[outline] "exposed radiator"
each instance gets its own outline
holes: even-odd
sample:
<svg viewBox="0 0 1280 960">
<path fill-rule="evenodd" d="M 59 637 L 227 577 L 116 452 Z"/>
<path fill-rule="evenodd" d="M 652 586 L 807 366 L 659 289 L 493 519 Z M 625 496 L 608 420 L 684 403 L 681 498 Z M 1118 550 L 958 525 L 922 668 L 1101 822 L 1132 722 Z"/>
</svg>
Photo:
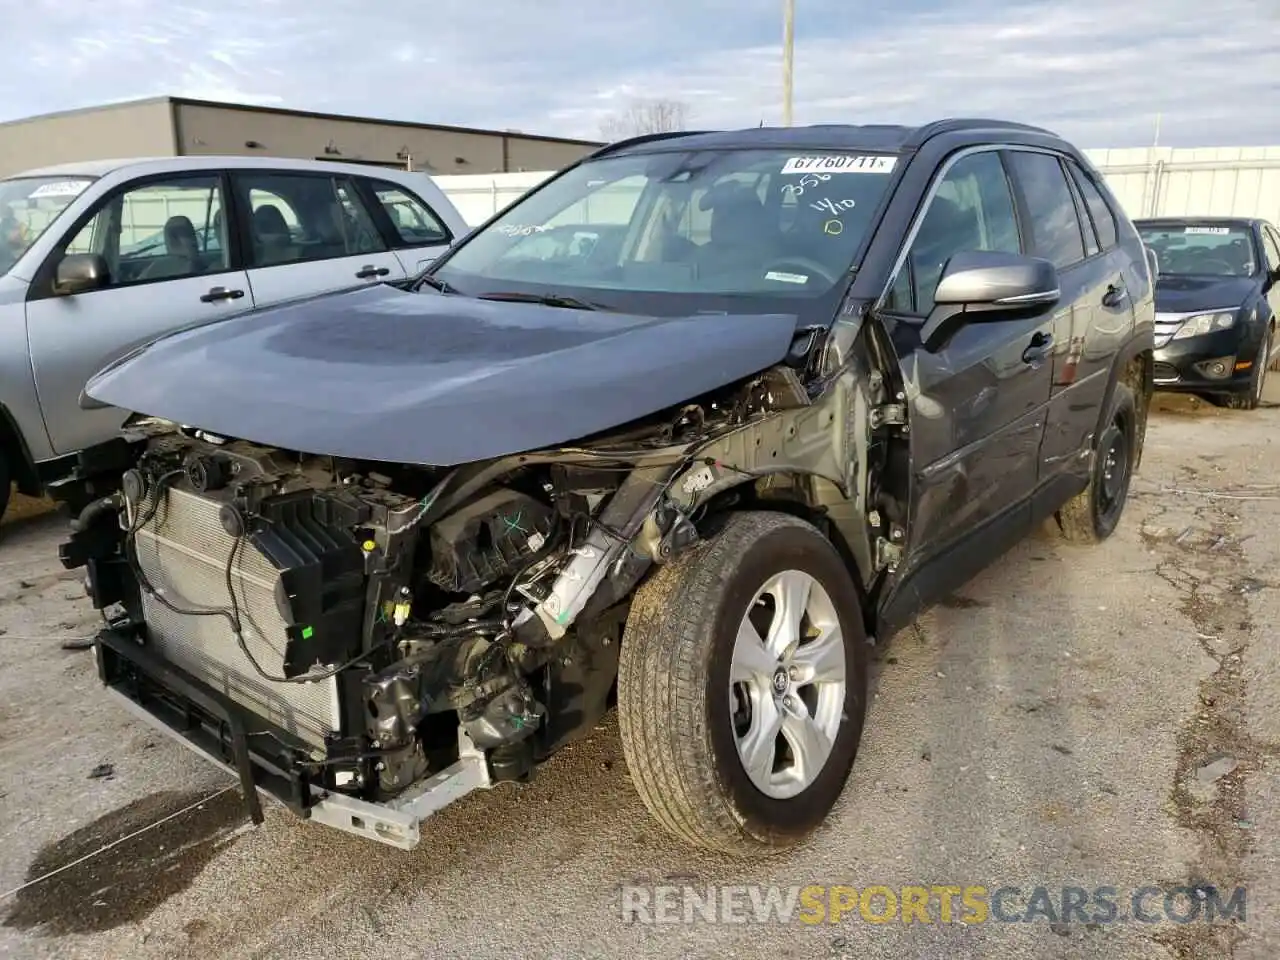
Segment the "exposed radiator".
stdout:
<svg viewBox="0 0 1280 960">
<path fill-rule="evenodd" d="M 194 616 L 175 612 L 143 590 L 143 609 L 155 652 L 254 713 L 320 748 L 326 734 L 341 728 L 336 678 L 305 684 L 272 682 L 260 677 L 242 651 L 225 616 Z M 138 563 L 151 586 L 169 602 L 184 609 L 223 610 L 231 607 L 226 578 L 227 561 L 234 541 L 218 521 L 219 502 L 171 487 L 153 519 L 140 529 L 135 540 Z M 282 676 L 286 625 L 273 600 L 278 572 L 247 539 L 237 550 L 231 578 L 236 595 L 245 643 L 262 669 L 273 676 Z M 141 516 L 150 510 L 149 500 L 140 505 Z"/>
</svg>

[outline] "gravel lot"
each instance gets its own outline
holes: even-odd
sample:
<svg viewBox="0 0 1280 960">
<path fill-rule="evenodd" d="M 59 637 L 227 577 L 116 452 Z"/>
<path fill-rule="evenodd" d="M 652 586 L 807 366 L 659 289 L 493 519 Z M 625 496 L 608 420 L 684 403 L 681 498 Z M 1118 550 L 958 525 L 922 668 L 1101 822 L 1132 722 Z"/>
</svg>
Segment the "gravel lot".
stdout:
<svg viewBox="0 0 1280 960">
<path fill-rule="evenodd" d="M 1272 958 L 1280 955 L 1280 655 L 1272 625 L 1279 622 L 1280 407 L 1245 413 L 1163 398 L 1152 417 L 1146 453 L 1121 529 L 1105 546 L 1086 550 L 1034 537 L 878 652 L 869 722 L 854 775 L 832 820 L 811 844 L 765 863 L 734 862 L 692 853 L 653 827 L 628 781 L 614 721 L 553 760 L 532 784 L 469 797 L 434 819 L 417 851 L 404 853 L 308 825 L 272 807 L 262 828 L 247 827 L 234 789 L 0 902 L 0 951 L 16 957 L 626 957 Z M 36 509 L 6 524 L 0 543 L 0 817 L 0 894 L 229 786 L 229 778 L 142 725 L 101 693 L 88 652 L 61 649 L 62 640 L 91 634 L 95 621 L 77 579 L 55 562 L 62 523 Z M 1248 886 L 1244 924 L 866 924 L 855 912 L 837 925 L 680 923 L 657 926 L 622 922 L 620 890 L 627 884 L 840 884 L 1118 887 L 1188 883 Z"/>
</svg>

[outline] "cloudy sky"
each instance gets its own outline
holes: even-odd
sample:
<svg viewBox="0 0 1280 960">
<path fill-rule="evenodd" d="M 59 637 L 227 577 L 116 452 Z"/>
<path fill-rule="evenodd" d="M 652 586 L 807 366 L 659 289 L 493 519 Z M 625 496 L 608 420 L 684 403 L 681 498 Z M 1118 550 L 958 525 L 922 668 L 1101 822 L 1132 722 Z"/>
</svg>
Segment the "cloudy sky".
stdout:
<svg viewBox="0 0 1280 960">
<path fill-rule="evenodd" d="M 162 94 L 597 138 L 603 121 L 635 98 L 672 98 L 688 103 L 691 127 L 747 126 L 781 119 L 781 0 L 345 0 L 221 0 L 197 5 L 179 0 L 115 0 L 97 5 L 45 0 L 0 0 L 0 119 Z M 913 122 L 946 115 L 997 116 L 1048 125 L 1086 147 L 1149 145 L 1161 114 L 1161 145 L 1280 145 L 1280 0 L 797 0 L 794 122 Z"/>
</svg>

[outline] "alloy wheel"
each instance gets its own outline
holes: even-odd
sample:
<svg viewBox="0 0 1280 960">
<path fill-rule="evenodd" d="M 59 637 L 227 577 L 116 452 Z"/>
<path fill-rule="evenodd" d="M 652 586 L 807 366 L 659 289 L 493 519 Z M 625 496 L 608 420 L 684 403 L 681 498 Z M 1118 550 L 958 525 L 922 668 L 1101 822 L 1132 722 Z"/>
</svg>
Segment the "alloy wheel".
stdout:
<svg viewBox="0 0 1280 960">
<path fill-rule="evenodd" d="M 815 578 L 799 570 L 786 570 L 772 577 L 757 593 L 738 627 L 730 667 L 730 708 L 739 759 L 754 786 L 772 799 L 788 799 L 804 791 L 818 777 L 830 755 L 842 720 L 847 680 L 844 639 L 835 607 L 825 589 Z"/>
</svg>

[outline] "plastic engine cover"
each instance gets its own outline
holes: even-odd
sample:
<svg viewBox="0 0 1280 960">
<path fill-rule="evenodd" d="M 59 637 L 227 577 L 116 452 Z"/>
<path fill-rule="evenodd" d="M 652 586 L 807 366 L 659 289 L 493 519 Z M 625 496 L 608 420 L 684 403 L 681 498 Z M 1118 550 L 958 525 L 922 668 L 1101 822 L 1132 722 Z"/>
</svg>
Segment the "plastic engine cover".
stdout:
<svg viewBox="0 0 1280 960">
<path fill-rule="evenodd" d="M 431 562 L 428 578 L 442 589 L 458 593 L 472 593 L 505 576 L 512 575 L 543 547 L 552 530 L 554 516 L 550 507 L 531 497 L 516 491 L 500 489 L 472 502 L 432 526 L 430 534 Z"/>
</svg>

